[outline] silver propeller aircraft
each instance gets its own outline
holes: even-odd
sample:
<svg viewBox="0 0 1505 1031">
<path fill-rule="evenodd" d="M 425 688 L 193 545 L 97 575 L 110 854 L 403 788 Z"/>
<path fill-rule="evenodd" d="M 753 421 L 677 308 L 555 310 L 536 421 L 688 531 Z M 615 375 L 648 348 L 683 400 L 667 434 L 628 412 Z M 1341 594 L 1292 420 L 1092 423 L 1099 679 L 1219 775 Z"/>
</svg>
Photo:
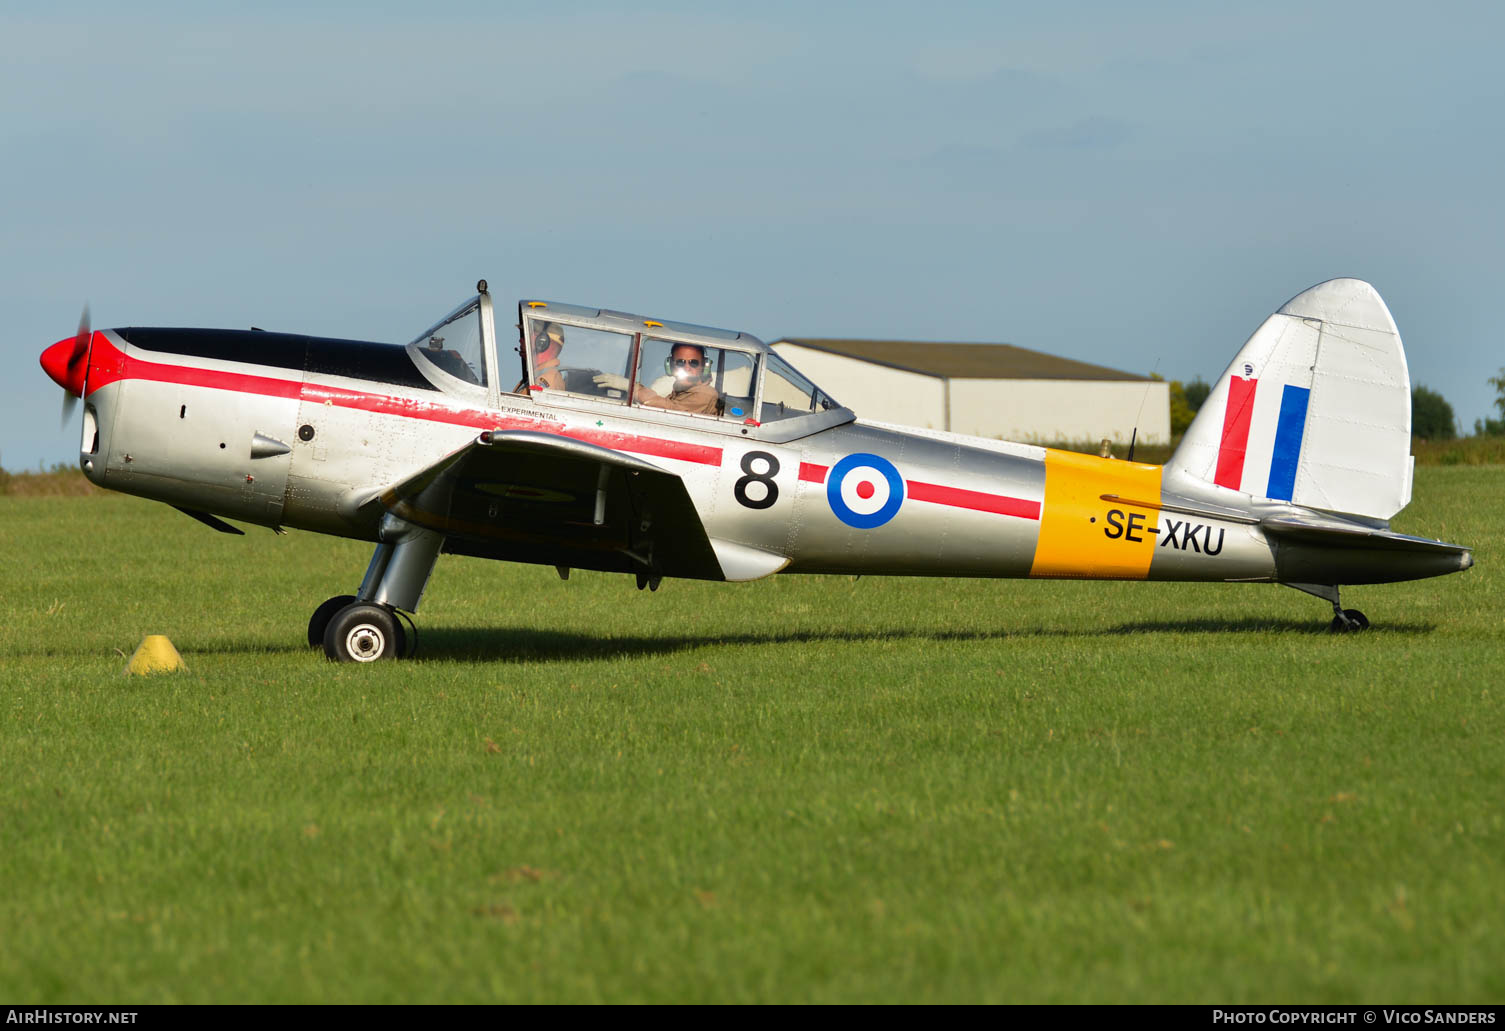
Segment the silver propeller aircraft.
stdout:
<svg viewBox="0 0 1505 1031">
<path fill-rule="evenodd" d="M 405 655 L 409 638 L 398 615 L 416 612 L 440 551 L 497 559 L 634 574 L 640 590 L 668 577 L 744 582 L 779 572 L 1283 583 L 1332 602 L 1334 631 L 1367 627 L 1363 614 L 1340 607 L 1339 586 L 1418 579 L 1470 568 L 1470 549 L 1389 531 L 1388 520 L 1411 500 L 1410 383 L 1400 338 L 1387 307 L 1368 283 L 1340 278 L 1306 290 L 1261 324 L 1221 377 L 1166 467 L 862 420 L 751 335 L 542 300 L 518 305 L 518 346 L 501 348 L 487 286 L 405 346 L 268 332 L 162 328 L 89 329 L 44 350 L 42 368 L 84 407 L 80 466 L 95 485 L 165 502 L 222 532 L 243 533 L 224 517 L 274 528 L 292 527 L 375 542 L 375 551 L 357 593 L 329 598 L 311 616 L 307 640 L 336 661 L 369 661 Z"/>
</svg>

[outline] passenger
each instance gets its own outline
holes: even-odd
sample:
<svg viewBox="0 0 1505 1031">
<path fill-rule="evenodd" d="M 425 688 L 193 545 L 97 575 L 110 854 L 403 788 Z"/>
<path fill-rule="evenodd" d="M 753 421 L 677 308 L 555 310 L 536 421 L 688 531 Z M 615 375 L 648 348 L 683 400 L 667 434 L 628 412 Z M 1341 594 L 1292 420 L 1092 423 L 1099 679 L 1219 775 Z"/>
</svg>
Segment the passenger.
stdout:
<svg viewBox="0 0 1505 1031">
<path fill-rule="evenodd" d="M 566 382 L 560 367 L 560 356 L 564 340 L 563 328 L 558 324 L 550 322 L 536 335 L 534 343 L 534 359 L 535 385 L 548 389 L 557 390 L 566 389 Z"/>
<path fill-rule="evenodd" d="M 661 395 L 640 383 L 633 388 L 633 401 L 645 406 L 701 414 L 719 414 L 720 396 L 714 387 L 710 385 L 710 369 L 704 348 L 697 344 L 674 344 L 670 356 L 666 361 L 666 370 L 674 379 L 668 396 Z M 613 374 L 600 374 L 594 378 L 598 386 L 624 390 L 628 384 L 625 377 Z"/>
</svg>

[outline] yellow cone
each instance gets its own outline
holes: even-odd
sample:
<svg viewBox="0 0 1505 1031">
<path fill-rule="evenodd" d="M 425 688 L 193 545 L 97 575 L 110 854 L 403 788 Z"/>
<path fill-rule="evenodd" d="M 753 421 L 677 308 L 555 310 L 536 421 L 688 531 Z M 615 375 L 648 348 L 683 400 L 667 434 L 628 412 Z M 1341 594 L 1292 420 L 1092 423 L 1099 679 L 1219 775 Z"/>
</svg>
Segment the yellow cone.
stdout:
<svg viewBox="0 0 1505 1031">
<path fill-rule="evenodd" d="M 183 660 L 169 639 L 163 635 L 148 635 L 130 658 L 125 669 L 125 675 L 143 675 L 153 673 L 186 670 Z"/>
</svg>

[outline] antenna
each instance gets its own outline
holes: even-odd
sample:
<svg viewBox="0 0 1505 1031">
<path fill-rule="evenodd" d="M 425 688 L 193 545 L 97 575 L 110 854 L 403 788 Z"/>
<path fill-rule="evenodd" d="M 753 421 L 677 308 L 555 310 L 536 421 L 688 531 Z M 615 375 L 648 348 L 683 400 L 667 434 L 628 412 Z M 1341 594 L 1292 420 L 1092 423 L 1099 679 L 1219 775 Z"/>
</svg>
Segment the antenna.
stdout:
<svg viewBox="0 0 1505 1031">
<path fill-rule="evenodd" d="M 1146 403 L 1151 384 L 1154 382 L 1160 358 L 1157 356 L 1144 392 L 1134 423 L 1133 429 L 1131 433 L 1131 440 L 1126 461 L 1133 461 L 1134 456 L 1135 444 L 1137 437 L 1137 425 L 1142 416 L 1143 408 Z"/>
</svg>

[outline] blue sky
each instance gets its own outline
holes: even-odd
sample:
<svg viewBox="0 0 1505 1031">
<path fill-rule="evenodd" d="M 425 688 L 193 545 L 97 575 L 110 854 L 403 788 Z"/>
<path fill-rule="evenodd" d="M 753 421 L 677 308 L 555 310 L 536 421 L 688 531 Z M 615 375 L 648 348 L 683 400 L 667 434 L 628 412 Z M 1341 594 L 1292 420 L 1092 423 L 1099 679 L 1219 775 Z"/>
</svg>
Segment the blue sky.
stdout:
<svg viewBox="0 0 1505 1031">
<path fill-rule="evenodd" d="M 41 348 L 71 332 L 86 299 L 98 325 L 249 326 L 387 341 L 410 338 L 486 278 L 497 298 L 546 297 L 746 330 L 756 334 L 1002 341 L 1166 378 L 1215 377 L 1255 326 L 1288 298 L 1322 279 L 1355 275 L 1377 285 L 1400 326 L 1414 379 L 1444 393 L 1465 427 L 1492 410 L 1488 377 L 1505 364 L 1501 325 L 1505 80 L 1495 67 L 1505 8 L 1483 3 L 1046 4 L 243 4 L 11 4 L 0 8 L 0 302 L 4 317 L 0 463 L 14 470 L 76 458 L 77 425 L 59 429 L 60 393 L 36 364 Z"/>
</svg>

